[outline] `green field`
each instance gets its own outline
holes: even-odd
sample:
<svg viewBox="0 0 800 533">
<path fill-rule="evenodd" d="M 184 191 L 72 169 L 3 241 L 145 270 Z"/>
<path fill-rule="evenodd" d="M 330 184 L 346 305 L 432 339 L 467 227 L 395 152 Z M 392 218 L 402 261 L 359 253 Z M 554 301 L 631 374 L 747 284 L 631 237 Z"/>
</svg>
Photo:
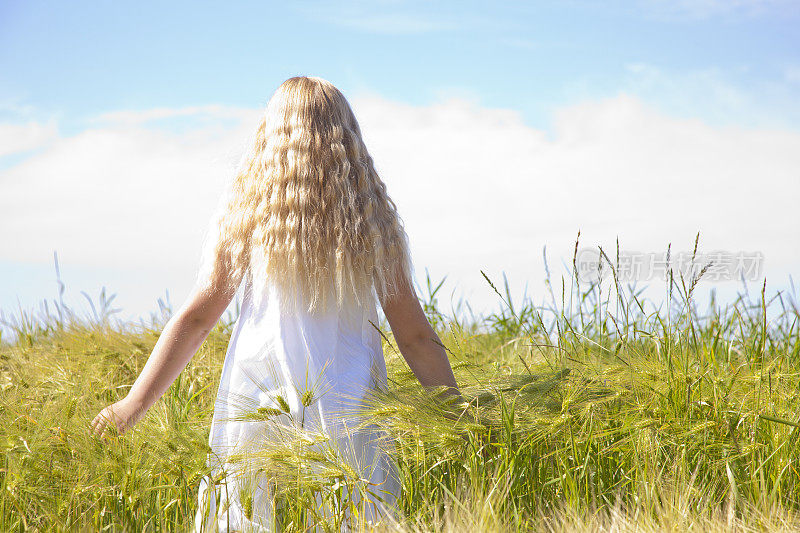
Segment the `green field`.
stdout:
<svg viewBox="0 0 800 533">
<path fill-rule="evenodd" d="M 369 420 L 385 427 L 393 438 L 386 444 L 399 465 L 403 487 L 400 519 L 384 529 L 413 531 L 644 530 L 800 530 L 800 313 L 791 297 L 761 287 L 737 300 L 700 309 L 692 303 L 698 279 L 674 279 L 665 288 L 667 302 L 658 309 L 615 282 L 613 258 L 604 267 L 608 283 L 587 286 L 570 279 L 546 284 L 536 301 L 512 301 L 501 280 L 487 280 L 487 290 L 496 289 L 502 312 L 470 322 L 444 313 L 434 282 L 420 295 L 447 351 L 469 407 L 442 405 L 423 391 L 393 346 L 390 330 L 383 328 L 390 387 L 369 410 Z M 184 372 L 133 431 L 104 442 L 89 435 L 88 424 L 101 408 L 123 397 L 145 363 L 164 323 L 162 318 L 138 326 L 113 323 L 107 301 L 99 303 L 92 319 L 77 320 L 58 304 L 41 314 L 20 313 L 7 321 L 7 337 L 0 347 L 0 530 L 100 530 L 125 531 L 188 530 L 194 517 L 199 480 L 205 475 L 208 429 L 233 316 L 221 321 Z M 322 457 L 295 441 L 277 444 L 258 457 L 279 482 L 280 520 L 285 531 L 304 531 L 312 521 L 336 532 L 348 509 L 341 487 L 359 487 L 359 476 L 330 457 Z M 310 506 L 316 490 L 321 492 L 330 516 L 323 521 Z"/>
</svg>

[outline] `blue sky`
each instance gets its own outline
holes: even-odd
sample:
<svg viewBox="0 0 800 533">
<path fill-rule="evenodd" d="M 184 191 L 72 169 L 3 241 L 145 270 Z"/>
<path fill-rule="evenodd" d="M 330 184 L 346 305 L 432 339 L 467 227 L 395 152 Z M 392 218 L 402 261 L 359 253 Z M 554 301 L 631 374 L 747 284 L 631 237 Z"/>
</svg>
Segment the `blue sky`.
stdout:
<svg viewBox="0 0 800 533">
<path fill-rule="evenodd" d="M 798 127 L 797 99 L 798 67 L 800 5 L 795 2 L 726 2 L 699 0 L 692 2 L 374 2 L 3 2 L 0 13 L 0 61 L 3 103 L 14 106 L 33 106 L 36 112 L 61 115 L 66 132 L 83 127 L 82 119 L 103 111 L 207 104 L 250 105 L 264 102 L 279 81 L 298 73 L 312 73 L 334 80 L 344 91 L 369 91 L 420 105 L 452 92 L 473 96 L 489 107 L 514 107 L 534 126 L 547 128 L 551 108 L 580 99 L 613 95 L 620 90 L 638 90 L 650 100 L 674 112 L 703 115 L 710 120 L 744 124 L 775 123 Z M 707 95 L 698 87 L 684 87 L 684 95 L 674 95 L 656 79 L 649 87 L 637 65 L 658 68 L 666 77 L 707 76 Z M 709 86 L 715 81 L 728 85 L 742 97 L 742 108 L 724 116 Z M 682 102 L 681 97 L 701 98 L 702 102 Z"/>
<path fill-rule="evenodd" d="M 29 307 L 52 294 L 52 252 L 58 247 L 69 286 L 96 292 L 101 284 L 119 292 L 121 304 L 134 315 L 148 310 L 167 288 L 180 299 L 190 288 L 192 260 L 135 261 L 139 257 L 171 250 L 169 243 L 150 251 L 147 242 L 174 239 L 188 243 L 180 252 L 192 255 L 218 189 L 253 125 L 252 119 L 281 81 L 296 74 L 318 75 L 333 81 L 353 102 L 390 190 L 396 190 L 415 244 L 418 272 L 428 266 L 460 288 L 476 289 L 477 258 L 523 282 L 540 276 L 541 247 L 566 254 L 578 229 L 602 243 L 621 233 L 642 250 L 660 250 L 673 240 L 689 244 L 698 228 L 710 236 L 711 248 L 764 250 L 768 274 L 783 281 L 800 266 L 798 252 L 779 243 L 797 242 L 799 221 L 786 198 L 797 192 L 797 151 L 800 126 L 800 3 L 766 0 L 482 2 L 39 2 L 0 2 L 0 146 L 0 236 L 13 245 L 0 253 L 0 308 Z M 493 171 L 509 177 L 497 181 L 511 195 L 532 197 L 512 210 L 518 218 L 506 223 L 507 208 L 487 208 L 484 241 L 449 239 L 462 247 L 447 248 L 435 233 L 484 235 L 452 206 L 470 206 Z M 657 184 L 640 181 L 648 160 L 666 167 L 660 180 L 675 190 L 691 188 L 697 198 L 690 214 L 635 232 L 646 214 L 681 210 L 682 195 L 649 194 Z M 422 138 L 450 143 L 419 158 L 424 171 L 407 164 L 408 148 Z M 170 215 L 146 226 L 151 235 L 137 234 L 136 211 L 160 210 L 190 222 L 171 224 Z M 625 202 L 608 195 L 609 209 L 593 211 L 592 199 L 614 188 L 628 190 Z M 82 241 L 68 239 L 83 232 L 108 246 L 105 256 Z M 439 197 L 421 200 L 420 189 L 436 177 Z M 758 207 L 747 204 L 749 186 L 759 183 Z M 528 207 L 540 225 L 521 231 Z M 436 210 L 443 226 L 432 230 L 423 223 Z M 103 217 L 128 209 L 130 217 L 107 223 Z M 116 162 L 133 172 L 125 180 L 114 172 Z M 640 142 L 636 155 L 628 161 L 626 148 Z M 564 205 L 557 213 L 543 191 Z M 743 217 L 755 215 L 751 224 L 736 230 Z M 163 197 L 156 206 L 148 197 L 154 190 Z M 492 231 L 505 235 L 502 245 L 494 243 Z M 460 131 L 476 132 L 455 145 Z M 489 130 L 497 134 L 472 144 Z"/>
</svg>

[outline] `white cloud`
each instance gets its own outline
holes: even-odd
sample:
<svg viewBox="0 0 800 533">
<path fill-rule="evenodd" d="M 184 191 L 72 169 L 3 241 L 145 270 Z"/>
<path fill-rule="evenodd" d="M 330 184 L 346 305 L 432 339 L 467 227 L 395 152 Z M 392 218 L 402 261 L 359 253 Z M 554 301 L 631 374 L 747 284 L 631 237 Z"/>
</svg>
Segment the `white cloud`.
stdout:
<svg viewBox="0 0 800 533">
<path fill-rule="evenodd" d="M 554 139 L 525 125 L 513 111 L 484 109 L 457 100 L 425 108 L 376 101 L 359 103 L 365 134 L 405 216 L 417 251 L 417 264 L 431 266 L 441 275 L 448 273 L 467 287 L 483 287 L 478 268 L 497 273 L 504 269 L 515 280 L 542 280 L 541 249 L 546 243 L 553 262 L 571 257 L 575 234 L 581 228 L 585 245 L 601 244 L 610 249 L 618 235 L 624 249 L 660 252 L 672 241 L 674 247 L 689 248 L 697 231 L 702 231 L 701 245 L 704 249 L 763 250 L 769 273 L 784 282 L 787 273 L 800 266 L 797 250 L 787 244 L 800 239 L 800 216 L 793 205 L 800 192 L 800 134 L 794 132 L 711 127 L 699 121 L 669 118 L 624 94 L 616 98 L 571 106 L 558 111 L 553 120 Z"/>
<path fill-rule="evenodd" d="M 64 260 L 73 264 L 98 267 L 141 267 L 159 264 L 167 268 L 189 268 L 197 254 L 192 245 L 200 238 L 224 181 L 230 174 L 257 119 L 258 110 L 251 110 L 247 119 L 237 110 L 240 120 L 232 127 L 227 123 L 179 132 L 137 125 L 164 113 L 145 111 L 140 118 L 133 112 L 101 117 L 106 121 L 114 117 L 117 122 L 56 140 L 47 150 L 0 173 L 0 240 L 13 244 L 0 252 L 0 260 L 39 262 L 57 249 Z"/>
<path fill-rule="evenodd" d="M 650 13 L 660 17 L 671 18 L 705 19 L 715 17 L 745 16 L 750 17 L 773 13 L 784 14 L 799 14 L 798 4 L 793 0 L 640 0 L 639 4 Z"/>
<path fill-rule="evenodd" d="M 784 76 L 787 81 L 794 84 L 800 84 L 800 65 L 788 65 L 784 70 Z"/>
<path fill-rule="evenodd" d="M 364 14 L 330 18 L 330 22 L 355 29 L 381 34 L 400 34 L 421 33 L 454 29 L 456 25 L 449 21 L 443 20 L 434 20 L 411 14 L 401 13 L 394 14 Z"/>
<path fill-rule="evenodd" d="M 306 15 L 327 23 L 376 34 L 395 35 L 414 34 L 447 31 L 465 28 L 479 22 L 462 10 L 455 12 L 442 12 L 441 7 L 434 3 L 415 1 L 410 2 L 349 0 L 345 2 L 336 2 L 313 0 L 293 3 L 293 7 Z"/>
<path fill-rule="evenodd" d="M 254 110 L 217 105 L 207 105 L 205 106 L 191 106 L 180 108 L 156 108 L 144 110 L 121 110 L 101 114 L 94 118 L 91 122 L 99 124 L 113 124 L 119 126 L 129 126 L 140 125 L 160 120 L 189 117 L 193 118 L 246 120 L 252 117 Z"/>
<path fill-rule="evenodd" d="M 799 265 L 800 216 L 795 204 L 800 194 L 800 133 L 784 130 L 713 127 L 698 120 L 678 119 L 661 114 L 632 96 L 621 96 L 564 107 L 554 115 L 551 135 L 527 126 L 515 110 L 484 108 L 470 100 L 452 99 L 428 106 L 413 106 L 373 96 L 356 96 L 351 99 L 377 166 L 400 210 L 408 230 L 419 278 L 427 265 L 435 277 L 445 276 L 480 309 L 496 301 L 478 272 L 481 268 L 496 277 L 504 270 L 518 289 L 527 280 L 538 294 L 543 276 L 542 247 L 547 244 L 551 270 L 560 273 L 559 262 L 570 260 L 577 230 L 582 230 L 582 244 L 612 248 L 617 236 L 625 249 L 649 252 L 690 248 L 697 230 L 701 231 L 701 249 L 763 251 L 768 277 L 782 283 Z M 215 126 L 178 132 L 144 126 L 148 118 L 171 115 L 161 110 L 123 116 L 107 125 L 56 140 L 48 149 L 0 173 L 0 240 L 14 244 L 0 248 L 0 261 L 50 264 L 52 251 L 57 248 L 63 264 L 123 270 L 141 275 L 136 294 L 120 295 L 119 304 L 138 312 L 149 310 L 166 285 L 171 287 L 176 304 L 187 293 L 194 276 L 203 232 L 219 195 L 256 123 L 258 110 L 219 111 L 220 115 L 240 117 L 232 126 L 228 117 Z"/>
<path fill-rule="evenodd" d="M 791 67 L 784 69 L 779 77 L 757 81 L 743 81 L 748 75 L 749 66 L 744 65 L 728 68 L 711 67 L 702 69 L 676 70 L 641 62 L 624 65 L 627 73 L 621 80 L 620 87 L 622 91 L 634 94 L 646 102 L 658 102 L 660 110 L 668 114 L 685 117 L 701 117 L 713 124 L 720 125 L 738 124 L 756 128 L 796 128 L 800 120 L 800 101 L 797 89 L 791 82 L 793 72 Z"/>
<path fill-rule="evenodd" d="M 16 123 L 0 123 L 0 157 L 39 148 L 54 140 L 57 134 L 57 128 L 55 122 L 51 121 L 45 124 L 37 122 L 30 122 L 22 124 Z"/>
</svg>

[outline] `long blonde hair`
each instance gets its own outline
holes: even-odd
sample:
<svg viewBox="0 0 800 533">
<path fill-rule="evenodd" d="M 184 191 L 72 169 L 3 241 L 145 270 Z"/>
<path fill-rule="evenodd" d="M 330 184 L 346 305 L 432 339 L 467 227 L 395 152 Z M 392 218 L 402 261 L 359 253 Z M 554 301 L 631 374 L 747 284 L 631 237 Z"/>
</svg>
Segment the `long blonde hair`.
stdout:
<svg viewBox="0 0 800 533">
<path fill-rule="evenodd" d="M 308 312 L 324 308 L 334 300 L 340 305 L 350 298 L 363 303 L 374 288 L 380 299 L 390 299 L 404 283 L 411 287 L 412 271 L 407 238 L 395 206 L 375 168 L 362 138 L 359 125 L 347 100 L 333 84 L 320 78 L 299 76 L 288 79 L 280 85 L 270 99 L 256 132 L 252 149 L 245 154 L 213 221 L 211 233 L 206 240 L 203 265 L 199 276 L 217 289 L 235 291 L 245 274 L 273 281 L 294 304 L 298 294 Z"/>
</svg>

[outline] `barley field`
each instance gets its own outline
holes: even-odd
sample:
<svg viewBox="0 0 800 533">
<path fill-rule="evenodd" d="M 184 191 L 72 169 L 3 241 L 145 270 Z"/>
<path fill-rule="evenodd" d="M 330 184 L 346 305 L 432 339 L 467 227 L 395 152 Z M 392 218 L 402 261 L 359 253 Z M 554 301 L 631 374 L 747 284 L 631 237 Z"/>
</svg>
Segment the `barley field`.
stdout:
<svg viewBox="0 0 800 533">
<path fill-rule="evenodd" d="M 381 324 L 390 383 L 364 412 L 365 420 L 386 429 L 386 446 L 397 463 L 403 488 L 397 517 L 373 527 L 381 531 L 752 531 L 800 529 L 800 314 L 794 295 L 758 286 L 733 301 L 698 307 L 694 294 L 702 286 L 702 264 L 689 279 L 674 276 L 665 283 L 665 301 L 657 306 L 616 280 L 614 252 L 603 255 L 601 283 L 585 284 L 574 275 L 547 281 L 534 300 L 513 298 L 503 279 L 486 278 L 486 289 L 496 292 L 501 311 L 468 320 L 459 313 L 446 311 L 439 292 L 441 283 L 428 279 L 419 296 L 448 353 L 467 405 L 448 404 L 421 388 L 395 346 L 389 328 Z M 34 311 L 3 315 L 6 334 L 0 347 L 0 531 L 183 531 L 191 529 L 196 510 L 198 483 L 207 472 L 208 433 L 223 360 L 235 313 L 221 320 L 184 372 L 133 430 L 103 442 L 89 434 L 89 422 L 101 408 L 123 397 L 141 370 L 170 312 L 165 305 L 146 322 L 127 324 L 114 321 L 113 298 L 102 293 L 89 316 L 79 317 L 56 299 Z M 350 490 L 369 490 L 356 471 L 329 454 L 321 454 L 301 436 L 267 446 L 256 458 L 276 481 L 276 518 L 282 531 L 364 529 L 358 508 L 346 497 Z M 254 411 L 253 423 L 269 423 L 270 413 Z M 324 512 L 312 505 L 320 494 Z"/>
</svg>

